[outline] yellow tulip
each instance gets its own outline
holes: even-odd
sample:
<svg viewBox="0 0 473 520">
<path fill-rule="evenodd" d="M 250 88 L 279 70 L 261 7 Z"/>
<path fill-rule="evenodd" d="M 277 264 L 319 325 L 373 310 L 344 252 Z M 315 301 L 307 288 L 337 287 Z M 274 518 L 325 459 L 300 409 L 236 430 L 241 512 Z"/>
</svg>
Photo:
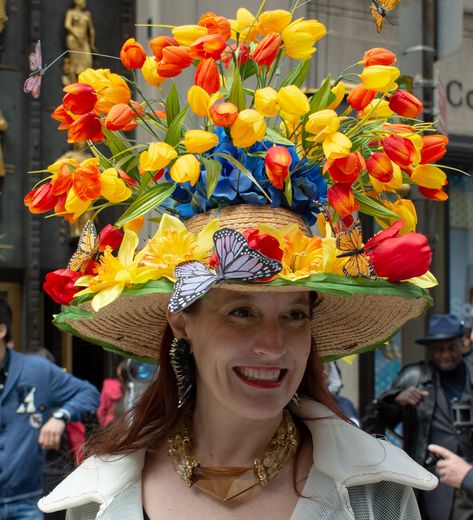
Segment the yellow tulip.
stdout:
<svg viewBox="0 0 473 520">
<path fill-rule="evenodd" d="M 259 26 L 256 19 L 250 11 L 245 8 L 239 8 L 236 15 L 236 19 L 229 19 L 232 31 L 232 38 L 236 40 L 236 33 L 238 33 L 240 43 L 250 43 L 257 39 L 259 30 Z"/>
<path fill-rule="evenodd" d="M 237 118 L 231 127 L 230 130 L 233 143 L 236 147 L 245 148 L 250 146 L 263 139 L 266 133 L 266 124 L 262 115 L 258 111 L 251 109 L 245 109 L 239 113 Z"/>
<path fill-rule="evenodd" d="M 132 195 L 132 191 L 128 188 L 123 180 L 119 175 L 117 170 L 114 168 L 108 168 L 102 172 L 100 176 L 101 194 L 104 198 L 113 203 L 118 203 L 128 199 Z"/>
<path fill-rule="evenodd" d="M 287 56 L 294 59 L 301 60 L 308 60 L 316 50 L 313 46 L 316 42 L 326 35 L 326 27 L 321 23 L 316 20 L 304 20 L 302 18 L 293 22 L 286 27 L 282 33 L 282 39 L 284 43 Z"/>
<path fill-rule="evenodd" d="M 433 165 L 426 164 L 424 165 L 419 165 L 415 167 L 411 174 L 411 179 L 419 186 L 431 189 L 442 189 L 446 182 L 446 174 L 439 168 Z"/>
<path fill-rule="evenodd" d="M 325 155 L 328 162 L 332 162 L 336 159 L 348 156 L 350 152 L 352 144 L 349 138 L 344 135 L 345 134 L 338 132 L 329 135 L 323 142 L 323 150 Z"/>
<path fill-rule="evenodd" d="M 175 27 L 172 31 L 173 35 L 180 45 L 189 46 L 193 43 L 198 39 L 208 34 L 208 28 L 198 25 L 184 25 Z"/>
<path fill-rule="evenodd" d="M 375 177 L 370 176 L 370 181 L 374 190 L 378 193 L 384 192 L 390 192 L 398 190 L 402 185 L 403 181 L 401 168 L 395 163 L 391 161 L 393 169 L 393 176 L 391 180 L 387 183 L 383 183 L 374 178 Z"/>
<path fill-rule="evenodd" d="M 267 117 L 271 117 L 277 115 L 279 108 L 277 103 L 278 95 L 276 90 L 270 87 L 255 90 L 254 105 L 256 110 L 263 115 Z"/>
<path fill-rule="evenodd" d="M 124 79 L 115 73 L 111 73 L 109 69 L 92 69 L 88 68 L 79 74 L 78 82 L 82 83 L 86 83 L 92 86 L 96 92 L 98 97 L 94 110 L 103 113 L 107 113 L 113 105 L 121 103 L 129 104 L 131 97 L 130 89 Z"/>
<path fill-rule="evenodd" d="M 326 108 L 333 110 L 338 107 L 343 100 L 345 95 L 346 89 L 344 83 L 340 81 L 333 88 L 332 86 L 331 93 L 332 93 L 336 96 L 335 97 L 334 101 Z"/>
<path fill-rule="evenodd" d="M 408 199 L 398 199 L 393 203 L 387 200 L 382 200 L 381 203 L 389 210 L 399 216 L 399 220 L 403 220 L 405 224 L 400 230 L 400 234 L 402 235 L 416 230 L 417 220 L 417 215 L 415 207 L 412 201 Z M 386 228 L 393 224 L 398 219 L 393 219 L 386 223 L 386 222 L 376 218 L 376 220 L 382 228 Z"/>
<path fill-rule="evenodd" d="M 141 68 L 141 70 L 144 79 L 150 86 L 159 87 L 163 84 L 166 79 L 160 76 L 157 71 L 157 62 L 154 56 L 147 56 L 145 62 Z"/>
<path fill-rule="evenodd" d="M 171 161 L 177 157 L 177 153 L 172 146 L 164 142 L 157 142 L 151 144 L 148 148 L 148 150 L 143 151 L 140 155 L 140 168 L 144 171 L 157 171 L 167 166 Z"/>
<path fill-rule="evenodd" d="M 218 143 L 218 137 L 215 133 L 202 130 L 190 130 L 185 133 L 184 140 L 181 142 L 189 153 L 196 153 L 201 154 L 215 147 Z"/>
<path fill-rule="evenodd" d="M 198 180 L 200 175 L 200 163 L 194 155 L 190 154 L 186 154 L 179 157 L 175 162 L 171 168 L 170 173 L 171 178 L 177 183 L 181 183 L 190 182 L 191 185 L 194 186 Z"/>
<path fill-rule="evenodd" d="M 210 96 L 204 89 L 197 85 L 193 85 L 188 91 L 188 95 L 187 99 L 192 111 L 199 116 L 204 117 L 209 115 L 209 110 Z"/>
<path fill-rule="evenodd" d="M 366 89 L 378 92 L 388 92 L 395 89 L 398 85 L 394 82 L 400 76 L 400 71 L 397 67 L 382 65 L 372 65 L 363 69 L 361 76 L 361 78 L 363 85 Z"/>
<path fill-rule="evenodd" d="M 310 105 L 306 95 L 295 85 L 291 85 L 282 87 L 278 93 L 277 100 L 282 111 L 289 114 L 300 117 L 306 114 L 310 109 Z"/>
<path fill-rule="evenodd" d="M 266 11 L 260 14 L 259 19 L 259 32 L 264 36 L 272 32 L 280 33 L 288 26 L 292 19 L 292 14 L 286 10 L 278 9 L 276 10 Z"/>
<path fill-rule="evenodd" d="M 337 132 L 340 124 L 338 115 L 334 110 L 326 109 L 315 112 L 310 115 L 305 126 L 306 131 L 312 134 L 315 134 L 315 137 L 309 137 L 309 140 L 322 141 L 329 135 Z"/>
<path fill-rule="evenodd" d="M 392 117 L 395 113 L 390 109 L 388 100 L 383 99 L 375 99 L 369 103 L 363 110 L 359 112 L 359 117 L 363 118 L 364 117 L 369 114 L 369 119 L 386 119 Z"/>
<path fill-rule="evenodd" d="M 80 199 L 75 193 L 74 189 L 70 189 L 67 195 L 65 205 L 65 209 L 68 213 L 72 213 L 73 215 L 72 217 L 73 221 L 77 220 L 80 216 L 86 212 L 89 207 L 91 203 L 91 199 L 84 200 Z"/>
</svg>

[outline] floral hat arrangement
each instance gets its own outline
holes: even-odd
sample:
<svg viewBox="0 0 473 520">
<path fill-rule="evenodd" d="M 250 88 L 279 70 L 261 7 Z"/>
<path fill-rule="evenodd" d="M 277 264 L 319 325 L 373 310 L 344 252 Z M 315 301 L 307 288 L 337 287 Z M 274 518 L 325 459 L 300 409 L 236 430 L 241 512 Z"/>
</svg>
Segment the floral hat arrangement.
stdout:
<svg viewBox="0 0 473 520">
<path fill-rule="evenodd" d="M 165 310 L 179 311 L 219 284 L 230 290 L 313 290 L 319 294 L 312 329 L 318 351 L 327 359 L 362 351 L 388 340 L 408 319 L 420 316 L 431 302 L 427 290 L 437 282 L 428 271 L 432 255 L 426 237 L 415 232 L 417 218 L 413 203 L 397 195 L 402 184 L 416 185 L 423 196 L 440 201 L 447 199 L 445 172 L 435 164 L 446 152 L 447 137 L 435 133 L 432 124 L 417 120 L 423 103 L 396 83 L 400 75 L 393 52 L 382 48 L 369 49 L 359 62 L 336 77 L 327 77 L 311 97 L 303 88 L 319 40 L 327 34 L 322 22 L 297 17 L 298 0 L 291 10 L 264 10 L 264 1 L 255 14 L 241 7 L 233 20 L 208 11 L 194 25 L 161 26 L 164 33 L 150 41 L 151 55 L 132 38 L 124 43 L 119 58 L 133 79 L 107 69 L 85 69 L 74 84 L 66 86 L 62 104 L 52 114 L 70 143 L 86 143 L 93 157 L 81 162 L 69 158 L 49 165 L 41 182 L 24 199 L 32 213 L 52 212 L 72 223 L 89 211 L 94 217 L 113 205 L 124 209 L 120 218 L 97 235 L 93 223 L 88 221 L 69 266 L 47 274 L 44 289 L 63 308 L 54 321 L 60 328 L 111 349 L 155 361 L 166 323 Z M 357 212 L 373 216 L 383 230 L 363 243 Z M 140 249 L 138 233 L 145 218 L 157 223 L 157 231 Z M 155 89 L 153 99 L 145 98 L 136 80 L 139 74 Z M 192 70 L 193 83 L 182 90 L 181 73 Z M 138 126 L 146 137 L 139 140 L 130 132 Z M 283 62 L 289 62 L 290 72 L 283 76 Z M 345 81 L 355 85 L 347 95 Z"/>
</svg>

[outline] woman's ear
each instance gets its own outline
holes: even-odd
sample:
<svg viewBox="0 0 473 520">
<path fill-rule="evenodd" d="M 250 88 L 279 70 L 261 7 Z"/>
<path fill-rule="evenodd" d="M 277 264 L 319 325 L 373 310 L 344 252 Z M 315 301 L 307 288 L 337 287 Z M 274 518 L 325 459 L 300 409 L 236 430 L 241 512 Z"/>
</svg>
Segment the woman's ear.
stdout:
<svg viewBox="0 0 473 520">
<path fill-rule="evenodd" d="M 175 337 L 179 339 L 183 338 L 187 339 L 188 335 L 187 334 L 187 329 L 188 315 L 181 311 L 173 313 L 167 310 L 167 319 Z"/>
</svg>

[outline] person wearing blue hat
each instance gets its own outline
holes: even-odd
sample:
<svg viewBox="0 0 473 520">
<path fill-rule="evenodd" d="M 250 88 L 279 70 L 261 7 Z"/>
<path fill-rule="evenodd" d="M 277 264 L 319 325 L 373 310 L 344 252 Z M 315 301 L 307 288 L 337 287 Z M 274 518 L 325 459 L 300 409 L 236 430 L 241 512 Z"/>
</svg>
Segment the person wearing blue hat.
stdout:
<svg viewBox="0 0 473 520">
<path fill-rule="evenodd" d="M 385 425 L 389 428 L 395 428 L 401 421 L 403 425 L 403 446 L 407 453 L 423 466 L 434 472 L 437 459 L 428 449 L 429 444 L 438 445 L 471 462 L 473 461 L 473 366 L 463 360 L 463 326 L 456 316 L 449 314 L 433 314 L 429 320 L 427 336 L 418 339 L 415 343 L 426 346 L 429 361 L 412 364 L 403 368 L 389 390 L 379 397 L 379 413 Z M 420 504 L 424 518 L 428 520 L 460 520 L 473 519 L 473 499 L 461 490 L 445 484 L 440 484 L 435 490 L 420 492 Z"/>
</svg>

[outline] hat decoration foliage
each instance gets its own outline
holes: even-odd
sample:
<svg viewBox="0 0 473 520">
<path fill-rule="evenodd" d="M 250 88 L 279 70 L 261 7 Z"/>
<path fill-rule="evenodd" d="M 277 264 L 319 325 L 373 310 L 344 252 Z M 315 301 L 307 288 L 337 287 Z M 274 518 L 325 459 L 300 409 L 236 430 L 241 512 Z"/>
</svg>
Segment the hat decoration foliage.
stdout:
<svg viewBox="0 0 473 520">
<path fill-rule="evenodd" d="M 172 291 L 176 266 L 194 260 L 215 268 L 214 235 L 220 228 L 219 210 L 237 204 L 287 209 L 318 230 L 310 237 L 296 224 L 279 227 L 257 224 L 243 232 L 248 247 L 280 263 L 279 273 L 256 283 L 309 285 L 315 280 L 340 293 L 354 288 L 339 282 L 347 276 L 360 277 L 360 284 L 389 289 L 391 282 L 414 281 L 420 293 L 436 281 L 428 271 L 432 254 L 425 237 L 415 232 L 417 217 L 412 202 L 397 195 L 402 184 L 415 184 L 422 195 L 433 200 L 445 200 L 446 174 L 434 163 L 445 155 L 447 138 L 436 133 L 432 124 L 416 119 L 422 111 L 422 103 L 396 83 L 400 75 L 393 52 L 379 47 L 367 51 L 359 62 L 336 77 L 328 76 L 312 95 L 303 88 L 316 51 L 315 44 L 327 34 L 322 22 L 297 17 L 297 0 L 291 10 L 264 10 L 264 1 L 255 15 L 241 7 L 233 20 L 208 11 L 195 24 L 162 28 L 163 34 L 151 40 L 149 52 L 131 37 L 123 46 L 119 57 L 128 74 L 124 76 L 109 69 L 86 69 L 78 76 L 78 82 L 65 87 L 63 101 L 51 115 L 67 133 L 67 143 L 85 143 L 93 156 L 81 162 L 73 159 L 59 160 L 44 170 L 45 176 L 24 200 L 31 213 L 52 213 L 73 223 L 88 211 L 93 218 L 114 205 L 123 210 L 114 227 L 109 226 L 97 236 L 91 223 L 84 228 L 77 251 L 67 268 L 48 273 L 44 288 L 57 302 L 67 305 L 91 300 L 95 312 L 117 299 L 123 292 Z M 373 216 L 384 230 L 364 244 L 356 216 L 358 212 Z M 138 233 L 145 218 L 158 222 L 157 232 L 140 250 Z M 187 229 L 185 220 L 216 209 L 214 217 L 197 233 Z M 140 79 L 154 88 L 152 99 L 143 95 Z M 194 81 L 183 89 L 190 72 Z M 356 83 L 348 93 L 344 82 Z"/>
</svg>

